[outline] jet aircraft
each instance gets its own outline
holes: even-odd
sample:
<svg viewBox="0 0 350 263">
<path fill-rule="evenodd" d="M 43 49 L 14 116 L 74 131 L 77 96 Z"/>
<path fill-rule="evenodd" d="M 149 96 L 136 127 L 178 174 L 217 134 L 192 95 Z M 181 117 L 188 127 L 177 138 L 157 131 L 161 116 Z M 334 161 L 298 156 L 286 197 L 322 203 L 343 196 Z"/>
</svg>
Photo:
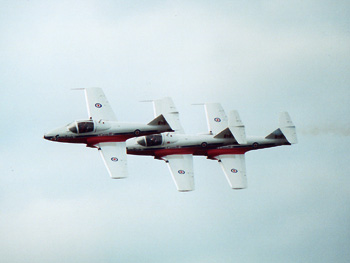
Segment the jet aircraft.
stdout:
<svg viewBox="0 0 350 263">
<path fill-rule="evenodd" d="M 168 132 L 144 136 L 133 138 L 127 141 L 127 153 L 135 155 L 148 155 L 152 156 L 156 159 L 164 160 L 168 166 L 178 191 L 184 192 L 194 190 L 193 155 L 205 156 L 209 159 L 213 160 L 217 160 L 220 164 L 231 188 L 236 189 L 243 189 L 247 187 L 246 169 L 245 160 L 245 153 L 249 151 L 278 146 L 283 145 L 289 145 L 297 143 L 297 139 L 295 127 L 288 113 L 282 112 L 279 118 L 279 128 L 274 131 L 265 137 L 246 137 L 244 126 L 237 111 L 231 111 L 227 117 L 222 107 L 219 103 L 204 103 L 209 131 L 209 133 L 200 135 L 189 135 L 185 134 L 179 120 L 179 114 L 171 98 L 166 98 L 153 101 L 154 105 L 155 116 L 163 115 L 175 132 Z"/>
<path fill-rule="evenodd" d="M 44 139 L 57 142 L 74 143 L 86 144 L 87 147 L 97 148 L 100 152 L 111 178 L 116 179 L 127 177 L 126 140 L 136 136 L 154 134 L 173 130 L 161 114 L 147 124 L 131 123 L 126 123 L 118 122 L 116 117 L 102 89 L 100 88 L 84 88 L 88 114 L 90 119 L 84 120 L 77 120 L 65 126 L 56 129 L 44 135 Z"/>
</svg>

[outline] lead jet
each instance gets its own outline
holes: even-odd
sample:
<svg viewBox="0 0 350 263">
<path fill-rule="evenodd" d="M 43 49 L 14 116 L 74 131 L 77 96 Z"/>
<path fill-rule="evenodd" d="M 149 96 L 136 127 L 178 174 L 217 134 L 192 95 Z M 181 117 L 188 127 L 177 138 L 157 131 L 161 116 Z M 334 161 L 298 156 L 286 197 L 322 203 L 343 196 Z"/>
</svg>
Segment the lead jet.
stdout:
<svg viewBox="0 0 350 263">
<path fill-rule="evenodd" d="M 179 121 L 179 115 L 171 98 L 165 98 L 163 99 L 154 101 L 155 116 L 162 114 L 168 121 L 174 132 L 168 132 L 160 134 L 149 135 L 131 139 L 127 141 L 127 153 L 135 155 L 150 155 L 157 159 L 163 160 L 167 163 L 178 191 L 184 192 L 194 190 L 193 155 L 205 156 L 212 160 L 217 160 L 220 164 L 231 188 L 236 189 L 243 189 L 247 187 L 246 169 L 245 160 L 245 153 L 249 151 L 278 146 L 283 145 L 289 145 L 297 143 L 297 139 L 295 127 L 288 113 L 286 112 L 281 113 L 279 119 L 279 128 L 268 135 L 264 137 L 260 137 L 246 136 L 244 126 L 237 111 L 231 111 L 227 117 L 222 107 L 219 103 L 204 103 L 209 131 L 207 134 L 195 135 L 186 135 Z"/>
<path fill-rule="evenodd" d="M 161 114 L 147 124 L 129 123 L 118 122 L 116 117 L 102 89 L 100 88 L 88 88 L 84 89 L 89 119 L 85 120 L 77 120 L 65 126 L 56 129 L 44 135 L 44 139 L 57 142 L 86 144 L 87 147 L 97 148 L 100 152 L 111 178 L 116 179 L 127 177 L 126 140 L 133 137 L 137 136 L 153 134 L 168 131 L 173 131 L 165 119 Z"/>
</svg>

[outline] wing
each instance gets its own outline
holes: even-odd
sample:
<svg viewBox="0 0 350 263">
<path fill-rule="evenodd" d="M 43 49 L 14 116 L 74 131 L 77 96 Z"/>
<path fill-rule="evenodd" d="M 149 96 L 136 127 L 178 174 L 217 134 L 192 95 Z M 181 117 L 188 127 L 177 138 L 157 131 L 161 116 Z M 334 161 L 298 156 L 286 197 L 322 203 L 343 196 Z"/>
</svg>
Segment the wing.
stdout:
<svg viewBox="0 0 350 263">
<path fill-rule="evenodd" d="M 107 142 L 105 143 L 100 143 L 96 145 L 98 148 L 105 164 L 109 173 L 111 178 L 115 179 L 119 179 L 127 177 L 128 174 L 127 169 L 126 142 Z"/>
<path fill-rule="evenodd" d="M 168 97 L 161 99 L 157 100 L 153 100 L 154 110 L 154 115 L 156 118 L 160 116 L 158 115 L 163 115 L 165 119 L 173 130 L 177 133 L 184 133 L 184 131 L 179 119 L 179 113 L 177 110 L 173 101 L 170 97 Z"/>
<path fill-rule="evenodd" d="M 85 90 L 85 94 L 88 112 L 90 118 L 97 120 L 102 120 L 100 119 L 107 120 L 115 121 L 117 120 L 115 115 L 102 89 L 100 88 L 86 88 Z"/>
<path fill-rule="evenodd" d="M 178 191 L 183 192 L 191 191 L 194 190 L 194 183 L 193 160 L 193 156 L 189 154 L 185 154 L 187 155 L 171 155 L 165 156 L 162 158 L 166 161 L 175 183 Z"/>
<path fill-rule="evenodd" d="M 223 109 L 220 103 L 205 103 L 205 109 L 207 120 L 208 128 L 210 133 L 214 134 L 214 135 L 222 131 L 226 128 L 228 127 L 228 120 L 224 110 Z"/>
<path fill-rule="evenodd" d="M 243 154 L 234 154 L 232 155 L 220 155 L 215 157 L 219 162 L 225 174 L 229 184 L 230 184 L 231 188 L 236 189 L 243 189 L 247 187 L 246 169 L 245 162 L 245 155 Z"/>
</svg>

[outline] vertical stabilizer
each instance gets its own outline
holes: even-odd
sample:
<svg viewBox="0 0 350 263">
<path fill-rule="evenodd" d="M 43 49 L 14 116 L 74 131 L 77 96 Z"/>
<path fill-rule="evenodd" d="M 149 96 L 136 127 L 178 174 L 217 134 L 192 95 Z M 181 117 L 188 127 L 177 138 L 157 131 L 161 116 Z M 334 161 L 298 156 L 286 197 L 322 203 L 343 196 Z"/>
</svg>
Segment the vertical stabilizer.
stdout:
<svg viewBox="0 0 350 263">
<path fill-rule="evenodd" d="M 237 111 L 234 110 L 229 113 L 229 121 L 228 125 L 231 132 L 234 137 L 239 144 L 246 144 L 247 142 L 246 138 L 245 127 L 242 121 L 241 120 L 239 115 Z"/>
<path fill-rule="evenodd" d="M 227 127 L 214 136 L 214 138 L 234 138 L 235 141 L 239 144 L 245 144 L 247 143 L 245 131 L 245 127 L 242 121 L 241 120 L 239 115 L 237 111 L 234 110 L 229 113 L 228 124 L 227 122 Z"/>
<path fill-rule="evenodd" d="M 154 115 L 156 118 L 160 115 L 162 115 L 173 130 L 178 133 L 184 133 L 184 131 L 179 119 L 179 113 L 173 101 L 170 97 L 164 97 L 166 98 L 155 100 L 153 100 L 154 111 Z"/>
<path fill-rule="evenodd" d="M 265 137 L 267 139 L 285 139 L 288 143 L 292 144 L 296 144 L 298 142 L 297 140 L 296 129 L 288 113 L 286 112 L 281 112 L 279 118 L 279 128 L 272 132 L 272 133 Z"/>
<path fill-rule="evenodd" d="M 289 143 L 294 144 L 295 144 L 298 142 L 296 133 L 296 129 L 294 125 L 288 112 L 281 112 L 279 118 L 279 125 L 280 129 L 285 137 Z"/>
</svg>

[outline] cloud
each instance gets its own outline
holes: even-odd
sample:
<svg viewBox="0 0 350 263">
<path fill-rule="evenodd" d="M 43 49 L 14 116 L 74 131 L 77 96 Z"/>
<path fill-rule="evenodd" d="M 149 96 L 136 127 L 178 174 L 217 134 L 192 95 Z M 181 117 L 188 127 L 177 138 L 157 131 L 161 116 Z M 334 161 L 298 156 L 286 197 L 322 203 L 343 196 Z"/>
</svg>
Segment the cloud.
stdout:
<svg viewBox="0 0 350 263">
<path fill-rule="evenodd" d="M 3 4 L 0 19 L 0 54 L 2 58 L 0 74 L 3 100 L 1 104 L 2 122 L 1 180 L 0 254 L 4 260 L 19 262 L 98 262 L 137 262 L 141 261 L 160 262 L 282 262 L 311 261 L 316 258 L 318 262 L 349 261 L 349 232 L 347 228 L 349 212 L 344 201 L 349 199 L 348 163 L 345 157 L 350 154 L 343 137 L 349 136 L 349 124 L 335 121 L 341 116 L 349 116 L 349 4 L 345 1 L 332 2 L 322 1 L 283 3 L 276 1 L 242 3 L 235 1 L 204 2 L 188 1 L 165 2 L 119 1 L 62 1 L 55 3 L 23 1 L 24 2 Z M 300 144 L 247 153 L 248 189 L 241 191 L 231 191 L 218 164 L 201 157 L 195 158 L 196 191 L 185 194 L 177 193 L 165 163 L 148 158 L 129 156 L 130 177 L 123 181 L 110 180 L 97 151 L 80 145 L 55 144 L 41 139 L 44 133 L 56 127 L 87 116 L 83 94 L 69 89 L 99 86 L 103 88 L 119 120 L 146 122 L 152 120 L 152 106 L 137 101 L 172 96 L 180 112 L 183 126 L 187 133 L 206 132 L 206 125 L 203 108 L 189 105 L 200 102 L 221 102 L 225 110 L 238 109 L 250 135 L 257 132 L 265 136 L 277 127 L 278 111 L 288 110 L 296 124 Z"/>
</svg>

